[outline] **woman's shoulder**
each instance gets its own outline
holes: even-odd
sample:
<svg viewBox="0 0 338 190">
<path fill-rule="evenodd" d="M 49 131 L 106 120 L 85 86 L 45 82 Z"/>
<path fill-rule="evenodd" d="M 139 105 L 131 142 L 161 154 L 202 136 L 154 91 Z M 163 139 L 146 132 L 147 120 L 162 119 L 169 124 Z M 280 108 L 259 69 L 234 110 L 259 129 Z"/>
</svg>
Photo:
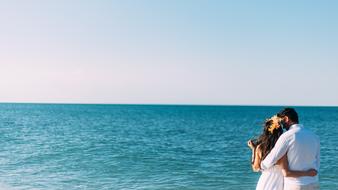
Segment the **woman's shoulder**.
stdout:
<svg viewBox="0 0 338 190">
<path fill-rule="evenodd" d="M 256 153 L 257 154 L 261 156 L 262 150 L 262 144 L 258 144 L 256 147 L 256 151 L 255 149 Z"/>
</svg>

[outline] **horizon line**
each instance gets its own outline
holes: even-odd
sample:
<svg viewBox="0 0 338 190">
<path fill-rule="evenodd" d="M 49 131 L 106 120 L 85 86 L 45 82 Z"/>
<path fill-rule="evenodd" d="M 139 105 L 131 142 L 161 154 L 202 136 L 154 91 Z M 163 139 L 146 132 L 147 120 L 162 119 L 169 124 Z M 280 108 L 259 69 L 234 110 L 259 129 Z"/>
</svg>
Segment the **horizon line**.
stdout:
<svg viewBox="0 0 338 190">
<path fill-rule="evenodd" d="M 0 104 L 35 104 L 56 105 L 133 105 L 154 106 L 218 106 L 222 106 L 245 107 L 243 106 L 252 107 L 338 107 L 338 105 L 299 105 L 283 104 L 277 105 L 279 104 L 267 104 L 263 105 L 259 104 L 197 104 L 185 103 L 187 104 L 179 103 L 106 103 L 100 102 L 94 103 L 74 102 L 0 102 Z"/>
</svg>

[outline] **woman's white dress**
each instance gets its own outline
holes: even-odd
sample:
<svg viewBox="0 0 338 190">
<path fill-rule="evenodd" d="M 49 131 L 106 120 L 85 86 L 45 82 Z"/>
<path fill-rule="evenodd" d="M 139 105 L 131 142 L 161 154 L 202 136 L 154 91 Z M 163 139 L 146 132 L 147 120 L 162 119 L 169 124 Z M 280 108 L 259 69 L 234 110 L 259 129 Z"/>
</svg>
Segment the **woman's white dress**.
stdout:
<svg viewBox="0 0 338 190">
<path fill-rule="evenodd" d="M 257 184 L 256 190 L 283 190 L 284 178 L 281 169 L 277 166 L 276 165 L 272 167 L 263 171 L 262 172 L 262 173 Z"/>
</svg>

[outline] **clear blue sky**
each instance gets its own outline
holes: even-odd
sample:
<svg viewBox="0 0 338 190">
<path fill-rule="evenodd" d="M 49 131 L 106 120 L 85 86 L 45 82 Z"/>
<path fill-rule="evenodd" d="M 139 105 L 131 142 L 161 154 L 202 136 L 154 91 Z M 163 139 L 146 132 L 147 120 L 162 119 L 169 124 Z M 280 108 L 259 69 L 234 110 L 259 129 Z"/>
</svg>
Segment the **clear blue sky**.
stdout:
<svg viewBox="0 0 338 190">
<path fill-rule="evenodd" d="M 38 1 L 32 0 L 9 0 L 0 2 L 0 89 L 0 102 L 115 103 L 176 104 L 219 104 L 252 105 L 338 105 L 338 1 L 331 0 L 323 1 L 240 1 L 155 0 L 151 1 L 61 0 Z"/>
</svg>

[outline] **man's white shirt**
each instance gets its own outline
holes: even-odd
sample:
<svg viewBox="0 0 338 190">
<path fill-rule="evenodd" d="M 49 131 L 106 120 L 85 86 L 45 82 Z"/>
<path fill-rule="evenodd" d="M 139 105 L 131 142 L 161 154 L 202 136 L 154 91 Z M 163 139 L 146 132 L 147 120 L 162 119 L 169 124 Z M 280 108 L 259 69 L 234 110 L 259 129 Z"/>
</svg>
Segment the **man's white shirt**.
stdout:
<svg viewBox="0 0 338 190">
<path fill-rule="evenodd" d="M 271 167 L 276 164 L 279 159 L 287 153 L 287 156 L 290 170 L 306 171 L 312 168 L 317 170 L 319 173 L 320 161 L 320 141 L 318 136 L 309 130 L 305 128 L 299 124 L 295 124 L 290 127 L 290 129 L 281 135 L 277 142 L 275 146 L 267 156 L 261 163 L 261 167 L 263 170 Z M 318 183 L 318 175 L 313 177 L 309 176 L 299 177 L 298 178 L 286 177 L 284 179 L 284 184 L 301 185 L 307 185 L 313 183 Z"/>
</svg>

